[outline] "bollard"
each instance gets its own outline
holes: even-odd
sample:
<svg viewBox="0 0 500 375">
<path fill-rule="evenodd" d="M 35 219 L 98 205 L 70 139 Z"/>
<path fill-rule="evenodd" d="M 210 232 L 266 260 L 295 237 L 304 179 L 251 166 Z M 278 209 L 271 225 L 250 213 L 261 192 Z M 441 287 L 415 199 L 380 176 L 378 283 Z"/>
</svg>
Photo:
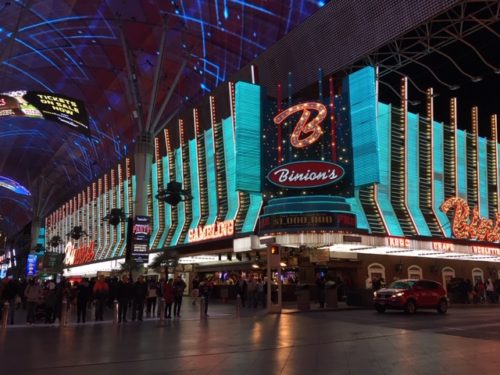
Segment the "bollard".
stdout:
<svg viewBox="0 0 500 375">
<path fill-rule="evenodd" d="M 158 305 L 160 323 L 162 323 L 163 324 L 165 320 L 165 300 L 162 296 L 160 299 L 159 297 L 159 307 Z"/>
<path fill-rule="evenodd" d="M 59 322 L 60 322 L 60 327 L 65 326 L 67 323 L 67 300 L 64 298 L 62 302 L 61 314 Z"/>
<path fill-rule="evenodd" d="M 202 320 L 206 317 L 205 314 L 205 297 L 202 296 L 200 299 L 200 320 Z"/>
<path fill-rule="evenodd" d="M 242 303 L 241 301 L 241 297 L 238 293 L 236 301 L 236 316 L 238 317 L 240 316 Z"/>
<path fill-rule="evenodd" d="M 8 323 L 9 312 L 10 310 L 10 306 L 8 301 L 7 301 L 3 304 L 2 317 L 2 328 L 6 328 Z"/>
<path fill-rule="evenodd" d="M 116 298 L 113 302 L 112 320 L 112 324 L 115 325 L 118 323 L 119 304 L 117 300 Z"/>
</svg>

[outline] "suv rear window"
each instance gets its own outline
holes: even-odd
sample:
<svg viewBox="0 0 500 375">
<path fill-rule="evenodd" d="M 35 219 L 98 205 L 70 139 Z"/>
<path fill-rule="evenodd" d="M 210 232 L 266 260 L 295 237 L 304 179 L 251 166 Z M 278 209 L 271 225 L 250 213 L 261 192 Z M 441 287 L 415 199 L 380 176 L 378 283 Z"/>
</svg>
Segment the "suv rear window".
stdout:
<svg viewBox="0 0 500 375">
<path fill-rule="evenodd" d="M 400 281 L 394 281 L 394 282 L 390 284 L 388 288 L 393 289 L 411 289 L 415 283 L 415 281 L 404 281 L 406 282 Z"/>
</svg>

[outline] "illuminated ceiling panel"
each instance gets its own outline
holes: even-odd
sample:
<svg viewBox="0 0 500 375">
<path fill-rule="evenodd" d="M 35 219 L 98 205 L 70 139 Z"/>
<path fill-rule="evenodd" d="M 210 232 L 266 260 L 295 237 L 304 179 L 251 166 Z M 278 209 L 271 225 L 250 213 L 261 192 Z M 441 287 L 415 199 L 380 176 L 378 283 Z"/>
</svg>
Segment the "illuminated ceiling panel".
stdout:
<svg viewBox="0 0 500 375">
<path fill-rule="evenodd" d="M 147 117 L 163 25 L 167 28 L 166 50 L 159 82 L 159 91 L 156 101 L 158 107 L 165 97 L 183 61 L 186 65 L 165 113 L 165 119 L 174 109 L 192 107 L 204 93 L 210 92 L 243 66 L 259 55 L 327 2 L 312 0 L 178 0 L 174 1 L 68 0 L 17 0 L 0 4 L 0 45 L 0 92 L 22 89 L 57 93 L 83 100 L 89 113 L 91 138 L 41 120 L 0 118 L 0 174 L 12 177 L 32 191 L 41 189 L 41 196 L 49 196 L 51 203 L 45 206 L 48 211 L 84 187 L 127 155 L 138 132 L 131 115 L 135 107 L 129 88 L 124 48 L 120 36 L 122 30 L 129 50 L 141 99 L 143 116 Z M 12 200 L 0 195 L 0 231 L 16 232 L 31 218 L 30 205 L 13 203 L 18 209 L 13 209 Z"/>
</svg>

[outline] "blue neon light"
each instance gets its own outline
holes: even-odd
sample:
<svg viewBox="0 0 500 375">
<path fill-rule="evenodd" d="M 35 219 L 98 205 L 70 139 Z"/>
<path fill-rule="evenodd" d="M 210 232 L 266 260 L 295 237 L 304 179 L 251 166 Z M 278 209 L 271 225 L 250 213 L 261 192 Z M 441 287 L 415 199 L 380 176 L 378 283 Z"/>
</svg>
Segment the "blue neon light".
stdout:
<svg viewBox="0 0 500 375">
<path fill-rule="evenodd" d="M 4 176 L 0 176 L 0 187 L 2 187 L 14 192 L 14 193 L 25 196 L 31 196 L 31 195 L 30 191 L 18 182 L 10 178 Z"/>
<path fill-rule="evenodd" d="M 206 161 L 207 183 L 208 198 L 209 214 L 207 220 L 206 225 L 210 225 L 214 224 L 217 218 L 218 208 L 217 186 L 216 179 L 215 150 L 213 138 L 213 129 L 211 128 L 205 132 L 205 157 Z"/>
<path fill-rule="evenodd" d="M 159 241 L 158 246 L 159 249 L 163 249 L 169 231 L 172 225 L 171 210 L 171 206 L 165 203 L 164 204 L 164 228 Z M 163 189 L 166 189 L 169 182 L 170 182 L 169 173 L 169 165 L 168 156 L 163 156 L 162 161 L 163 178 L 162 185 Z"/>
<path fill-rule="evenodd" d="M 488 179 L 487 146 L 487 142 L 488 142 L 486 138 L 478 138 L 478 161 L 479 177 L 478 181 L 479 195 L 479 212 L 480 216 L 485 218 L 489 217 L 489 212 L 488 205 L 489 207 L 488 192 Z"/>
<path fill-rule="evenodd" d="M 185 203 L 181 202 L 177 205 L 178 221 L 177 226 L 171 241 L 170 246 L 174 246 L 178 244 L 181 235 L 184 227 L 186 217 L 185 212 Z M 175 161 L 176 181 L 183 184 L 184 180 L 183 175 L 183 165 L 182 150 L 180 146 L 179 148 L 175 150 Z"/>
<path fill-rule="evenodd" d="M 152 201 L 152 231 L 149 242 L 149 249 L 153 250 L 153 245 L 158 235 L 159 229 L 159 206 L 158 199 L 153 198 Z M 152 163 L 151 175 L 152 197 L 156 197 L 158 193 L 158 176 L 157 163 Z"/>
<path fill-rule="evenodd" d="M 353 148 L 354 178 L 354 183 L 356 187 L 379 182 L 380 176 L 379 177 L 377 131 L 376 127 L 377 121 L 376 102 L 375 69 L 372 67 L 366 67 L 348 76 L 348 86 Z"/>
<path fill-rule="evenodd" d="M 193 229 L 198 227 L 200 221 L 201 215 L 201 203 L 199 177 L 198 162 L 198 158 L 197 143 L 196 139 L 189 140 L 189 151 L 190 167 L 191 189 L 191 194 L 193 198 L 191 201 L 192 205 L 192 220 L 189 229 Z M 189 243 L 189 236 L 186 236 L 185 243 Z"/>
<path fill-rule="evenodd" d="M 227 196 L 228 208 L 225 220 L 235 220 L 239 207 L 239 198 L 238 193 L 236 190 L 236 167 L 235 144 L 233 122 L 231 117 L 224 119 L 222 124 L 223 130 L 224 154 L 226 169 L 226 178 Z"/>
<path fill-rule="evenodd" d="M 351 206 L 351 210 L 356 216 L 356 225 L 358 229 L 363 229 L 367 230 L 371 233 L 371 229 L 370 227 L 364 211 L 361 204 L 359 196 L 359 187 L 355 189 L 355 196 L 351 198 L 347 198 L 346 201 Z"/>
<path fill-rule="evenodd" d="M 378 141 L 380 153 L 378 160 L 379 164 L 380 182 L 378 185 L 377 194 L 377 198 L 383 218 L 387 226 L 388 234 L 394 236 L 403 236 L 404 234 L 391 204 L 390 193 L 391 192 L 390 185 L 391 168 L 390 167 L 390 153 L 391 149 L 390 140 L 391 114 L 391 106 L 379 102 L 378 107 L 378 115 L 379 113 L 377 124 L 378 130 Z"/>
<path fill-rule="evenodd" d="M 457 140 L 457 187 L 458 197 L 467 200 L 467 157 L 466 136 L 466 132 L 462 130 L 457 130 L 456 134 Z"/>
<path fill-rule="evenodd" d="M 434 191 L 434 205 L 433 209 L 437 219 L 442 227 L 446 237 L 451 237 L 451 226 L 447 216 L 440 208 L 441 204 L 445 201 L 444 182 L 444 155 L 443 151 L 444 145 L 444 138 L 443 125 L 437 122 L 433 122 L 433 133 L 434 137 L 433 142 L 433 155 L 434 169 L 432 173 L 433 177 Z"/>
<path fill-rule="evenodd" d="M 407 142 L 407 165 L 406 170 L 408 182 L 407 187 L 407 194 L 408 210 L 415 224 L 416 229 L 419 235 L 428 236 L 432 236 L 421 210 L 420 205 L 419 193 L 420 189 L 419 162 L 419 116 L 416 114 L 408 113 Z"/>
<path fill-rule="evenodd" d="M 261 160 L 261 126 L 262 122 L 261 117 L 261 90 L 260 86 L 250 84 L 242 82 L 237 82 L 235 86 L 235 110 L 236 114 L 235 118 L 236 152 L 236 189 L 249 192 L 261 192 L 261 166 L 260 162 L 255 162 Z"/>
</svg>

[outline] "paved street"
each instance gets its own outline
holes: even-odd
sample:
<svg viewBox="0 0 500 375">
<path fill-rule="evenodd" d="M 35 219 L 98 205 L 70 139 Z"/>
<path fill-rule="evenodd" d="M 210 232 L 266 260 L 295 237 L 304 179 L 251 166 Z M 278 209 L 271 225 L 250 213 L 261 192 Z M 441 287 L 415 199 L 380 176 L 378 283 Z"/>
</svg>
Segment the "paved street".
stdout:
<svg viewBox="0 0 500 375">
<path fill-rule="evenodd" d="M 331 374 L 497 374 L 500 366 L 500 308 L 481 307 L 477 308 L 454 308 L 445 317 L 432 312 L 419 312 L 414 316 L 408 316 L 403 313 L 391 312 L 381 315 L 369 310 L 332 311 L 265 315 L 260 312 L 246 311 L 239 319 L 232 315 L 216 314 L 203 321 L 195 318 L 167 321 L 163 327 L 154 321 L 116 326 L 107 323 L 82 326 L 71 325 L 62 329 L 54 326 L 8 328 L 0 333 L 0 360 L 2 373 L 9 374 L 112 374 Z"/>
</svg>

